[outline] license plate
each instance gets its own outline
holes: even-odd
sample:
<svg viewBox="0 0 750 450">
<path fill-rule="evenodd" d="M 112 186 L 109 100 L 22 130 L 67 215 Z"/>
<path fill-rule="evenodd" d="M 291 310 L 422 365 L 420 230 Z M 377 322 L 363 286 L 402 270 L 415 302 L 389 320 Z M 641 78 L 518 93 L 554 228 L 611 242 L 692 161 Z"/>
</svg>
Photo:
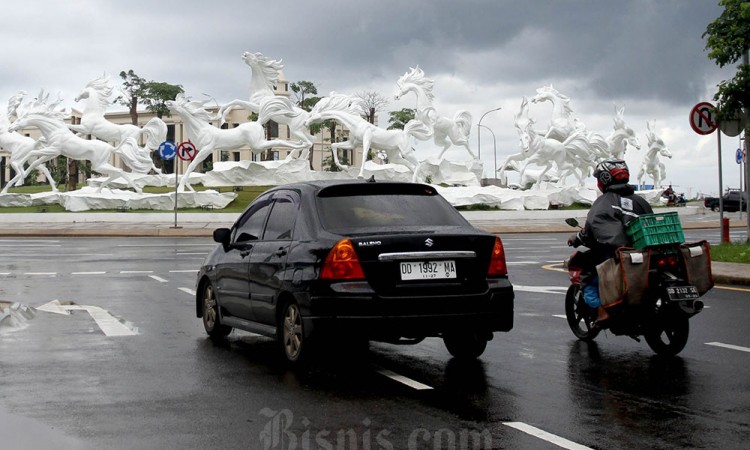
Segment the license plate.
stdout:
<svg viewBox="0 0 750 450">
<path fill-rule="evenodd" d="M 667 294 L 670 301 L 674 301 L 691 300 L 698 299 L 700 296 L 695 286 L 679 286 L 677 287 L 667 287 Z"/>
<path fill-rule="evenodd" d="M 456 268 L 455 261 L 451 260 L 443 261 L 404 262 L 400 262 L 400 272 L 402 280 L 417 280 L 440 279 L 456 279 Z"/>
</svg>

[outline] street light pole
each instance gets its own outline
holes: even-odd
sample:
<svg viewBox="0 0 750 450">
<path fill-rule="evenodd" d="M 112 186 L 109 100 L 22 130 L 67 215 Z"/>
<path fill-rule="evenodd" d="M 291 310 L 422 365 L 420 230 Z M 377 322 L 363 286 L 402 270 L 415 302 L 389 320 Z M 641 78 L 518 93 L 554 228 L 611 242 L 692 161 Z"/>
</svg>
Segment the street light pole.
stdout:
<svg viewBox="0 0 750 450">
<path fill-rule="evenodd" d="M 483 114 L 480 118 L 477 125 L 478 143 L 478 151 L 477 158 L 481 160 L 481 133 L 480 131 L 481 123 L 484 117 L 491 112 L 497 111 L 501 109 L 501 106 L 496 108 L 488 111 Z"/>
<path fill-rule="evenodd" d="M 493 139 L 493 143 L 494 165 L 494 174 L 493 178 L 497 180 L 497 164 L 496 143 L 496 138 L 494 133 L 492 129 L 486 126 L 482 125 L 478 125 L 478 127 L 484 128 L 488 130 L 492 135 Z"/>
</svg>

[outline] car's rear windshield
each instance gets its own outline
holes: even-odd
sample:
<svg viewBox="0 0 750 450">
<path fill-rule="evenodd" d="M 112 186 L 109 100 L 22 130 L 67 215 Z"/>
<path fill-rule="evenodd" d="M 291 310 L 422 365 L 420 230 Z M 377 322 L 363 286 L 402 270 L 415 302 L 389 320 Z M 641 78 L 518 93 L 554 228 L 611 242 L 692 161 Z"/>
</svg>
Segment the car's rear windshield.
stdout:
<svg viewBox="0 0 750 450">
<path fill-rule="evenodd" d="M 364 183 L 360 185 L 346 185 L 329 187 L 319 192 L 317 201 L 320 220 L 323 228 L 329 231 L 342 234 L 352 234 L 390 229 L 407 229 L 452 226 L 464 226 L 468 223 L 455 209 L 430 186 L 415 184 L 370 184 Z"/>
</svg>

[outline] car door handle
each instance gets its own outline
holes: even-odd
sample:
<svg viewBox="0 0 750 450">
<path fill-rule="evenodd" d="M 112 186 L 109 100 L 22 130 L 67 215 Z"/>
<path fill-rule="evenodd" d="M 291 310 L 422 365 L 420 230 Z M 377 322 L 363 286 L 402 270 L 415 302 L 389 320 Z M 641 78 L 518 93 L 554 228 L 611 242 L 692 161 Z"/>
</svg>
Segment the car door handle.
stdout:
<svg viewBox="0 0 750 450">
<path fill-rule="evenodd" d="M 281 248 L 274 253 L 275 255 L 280 257 L 286 255 L 287 253 L 285 249 Z"/>
</svg>

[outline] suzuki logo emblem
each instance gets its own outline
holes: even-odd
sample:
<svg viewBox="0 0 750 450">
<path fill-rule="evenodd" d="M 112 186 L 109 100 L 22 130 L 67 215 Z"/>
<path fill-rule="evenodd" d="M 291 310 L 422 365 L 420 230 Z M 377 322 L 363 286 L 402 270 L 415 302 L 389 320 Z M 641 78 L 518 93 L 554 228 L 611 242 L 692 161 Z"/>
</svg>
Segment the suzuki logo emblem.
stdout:
<svg viewBox="0 0 750 450">
<path fill-rule="evenodd" d="M 425 240 L 425 245 L 428 247 L 432 247 L 434 243 L 432 239 L 429 238 Z"/>
</svg>

